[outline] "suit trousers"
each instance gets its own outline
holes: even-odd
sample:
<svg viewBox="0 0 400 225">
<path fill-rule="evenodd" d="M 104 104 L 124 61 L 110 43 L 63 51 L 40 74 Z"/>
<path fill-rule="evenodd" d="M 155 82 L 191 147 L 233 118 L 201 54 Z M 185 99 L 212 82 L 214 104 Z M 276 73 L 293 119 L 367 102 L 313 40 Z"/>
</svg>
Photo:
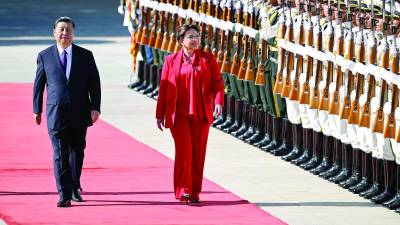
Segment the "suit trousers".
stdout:
<svg viewBox="0 0 400 225">
<path fill-rule="evenodd" d="M 202 184 L 206 150 L 210 125 L 209 122 L 187 117 L 177 116 L 174 122 L 174 126 L 170 129 L 174 140 L 175 146 L 174 180 L 174 188 L 175 196 L 178 200 L 183 194 L 187 193 L 192 197 L 198 199 L 202 188 Z"/>
<path fill-rule="evenodd" d="M 66 128 L 59 130 L 47 129 L 52 143 L 53 149 L 54 171 L 56 182 L 57 190 L 62 200 L 71 200 L 73 190 L 81 189 L 80 179 L 82 170 L 84 155 L 84 150 L 86 146 L 86 139 L 87 127 L 81 128 Z"/>
</svg>

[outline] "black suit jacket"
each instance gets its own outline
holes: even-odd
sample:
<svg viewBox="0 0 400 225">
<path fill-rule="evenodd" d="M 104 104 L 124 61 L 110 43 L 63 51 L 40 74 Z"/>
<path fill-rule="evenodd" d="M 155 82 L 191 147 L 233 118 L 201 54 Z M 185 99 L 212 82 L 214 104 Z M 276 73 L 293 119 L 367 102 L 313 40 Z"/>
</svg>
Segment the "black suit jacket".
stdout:
<svg viewBox="0 0 400 225">
<path fill-rule="evenodd" d="M 69 80 L 67 80 L 61 64 L 56 44 L 40 52 L 37 59 L 37 68 L 33 91 L 33 109 L 34 113 L 42 113 L 44 87 L 47 91 L 46 113 L 47 119 L 47 125 L 49 129 L 54 129 L 58 130 L 67 127 L 87 127 L 92 125 L 90 113 L 92 109 L 100 112 L 101 93 L 99 73 L 97 68 L 95 62 L 92 52 L 88 50 L 73 44 L 72 47 L 72 60 Z"/>
</svg>

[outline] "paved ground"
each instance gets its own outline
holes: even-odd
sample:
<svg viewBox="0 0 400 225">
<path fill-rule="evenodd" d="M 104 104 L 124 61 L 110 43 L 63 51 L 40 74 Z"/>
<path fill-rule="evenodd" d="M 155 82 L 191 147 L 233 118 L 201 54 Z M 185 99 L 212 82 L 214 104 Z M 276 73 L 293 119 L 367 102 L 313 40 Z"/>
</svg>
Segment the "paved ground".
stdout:
<svg viewBox="0 0 400 225">
<path fill-rule="evenodd" d="M 57 16 L 68 15 L 77 22 L 76 43 L 92 50 L 101 73 L 103 93 L 102 119 L 112 124 L 121 130 L 172 158 L 173 154 L 172 140 L 168 131 L 161 133 L 156 129 L 154 116 L 155 101 L 134 92 L 126 88 L 130 78 L 131 63 L 129 53 L 129 38 L 126 30 L 122 25 L 122 16 L 118 15 L 116 9 L 119 1 L 102 0 L 92 1 L 72 1 L 30 0 L 26 1 L 0 1 L 0 67 L 0 82 L 33 82 L 37 53 L 49 45 L 53 43 L 51 29 L 52 23 Z M 400 224 L 400 215 L 384 208 L 373 204 L 339 187 L 259 150 L 212 128 L 208 147 L 205 176 L 230 191 L 243 198 L 255 203 L 261 208 L 291 224 L 317 225 L 350 224 L 386 224 Z"/>
</svg>

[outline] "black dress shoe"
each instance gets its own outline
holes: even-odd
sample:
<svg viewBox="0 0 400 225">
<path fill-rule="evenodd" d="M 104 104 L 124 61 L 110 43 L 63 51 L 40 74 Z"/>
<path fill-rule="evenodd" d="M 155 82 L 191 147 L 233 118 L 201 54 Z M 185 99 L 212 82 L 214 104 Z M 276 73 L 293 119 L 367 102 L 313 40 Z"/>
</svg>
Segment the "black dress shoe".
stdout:
<svg viewBox="0 0 400 225">
<path fill-rule="evenodd" d="M 69 200 L 59 200 L 57 203 L 57 207 L 71 207 L 71 201 Z"/>
<path fill-rule="evenodd" d="M 78 191 L 73 191 L 72 196 L 72 200 L 76 202 L 82 202 L 84 201 L 80 194 L 81 193 L 77 190 Z"/>
</svg>

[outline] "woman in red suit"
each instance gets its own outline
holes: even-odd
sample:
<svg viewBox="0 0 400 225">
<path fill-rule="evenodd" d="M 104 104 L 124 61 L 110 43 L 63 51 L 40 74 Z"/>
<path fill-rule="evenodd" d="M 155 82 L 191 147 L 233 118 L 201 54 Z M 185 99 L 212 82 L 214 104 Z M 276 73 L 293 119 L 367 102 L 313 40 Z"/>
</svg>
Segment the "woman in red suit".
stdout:
<svg viewBox="0 0 400 225">
<path fill-rule="evenodd" d="M 210 125 L 213 123 L 213 116 L 219 116 L 222 111 L 222 107 L 224 99 L 224 87 L 220 69 L 214 57 L 211 53 L 205 52 L 199 49 L 200 45 L 200 40 L 199 29 L 194 25 L 184 25 L 178 28 L 178 41 L 182 48 L 179 52 L 167 56 L 164 62 L 160 84 L 156 113 L 157 125 L 162 132 L 164 127 L 170 129 L 175 145 L 174 184 L 175 197 L 182 201 L 195 203 L 199 203 L 199 195 L 201 191 L 206 149 Z"/>
</svg>

